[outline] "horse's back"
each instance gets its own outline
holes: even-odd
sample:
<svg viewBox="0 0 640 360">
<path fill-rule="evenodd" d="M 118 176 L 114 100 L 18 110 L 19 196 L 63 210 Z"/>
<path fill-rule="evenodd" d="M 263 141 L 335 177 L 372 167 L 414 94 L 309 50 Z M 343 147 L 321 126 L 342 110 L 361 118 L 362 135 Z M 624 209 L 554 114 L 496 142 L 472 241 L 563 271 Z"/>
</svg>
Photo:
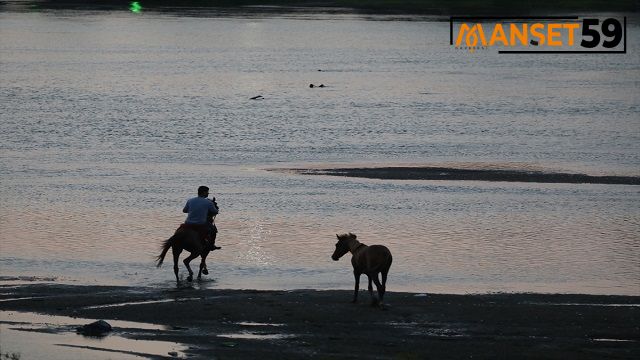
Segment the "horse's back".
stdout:
<svg viewBox="0 0 640 360">
<path fill-rule="evenodd" d="M 386 246 L 382 245 L 370 245 L 372 246 L 368 246 L 367 252 L 374 254 L 378 256 L 391 256 L 391 252 L 390 251 Z"/>
<path fill-rule="evenodd" d="M 366 250 L 365 260 L 367 264 L 367 266 L 370 270 L 379 272 L 382 271 L 388 271 L 389 268 L 392 262 L 392 256 L 390 250 L 386 246 L 382 245 L 370 245 Z"/>
</svg>

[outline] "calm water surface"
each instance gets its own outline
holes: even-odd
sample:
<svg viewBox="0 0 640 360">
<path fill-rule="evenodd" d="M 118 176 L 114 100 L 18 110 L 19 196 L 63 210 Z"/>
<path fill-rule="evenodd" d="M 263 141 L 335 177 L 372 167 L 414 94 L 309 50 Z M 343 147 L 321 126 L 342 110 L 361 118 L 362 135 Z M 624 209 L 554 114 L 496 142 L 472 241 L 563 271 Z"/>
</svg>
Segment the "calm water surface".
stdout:
<svg viewBox="0 0 640 360">
<path fill-rule="evenodd" d="M 281 289 L 308 288 L 352 288 L 349 258 L 331 262 L 336 233 L 355 232 L 363 243 L 385 243 L 395 255 L 388 288 L 392 291 L 443 292 L 533 291 L 640 295 L 640 189 L 635 186 L 418 181 L 391 181 L 305 176 L 265 170 L 298 166 L 426 164 L 584 172 L 588 174 L 640 175 L 640 63 L 637 21 L 629 21 L 629 53 L 625 55 L 503 56 L 492 50 L 473 54 L 450 48 L 448 23 L 416 18 L 402 20 L 351 15 L 184 16 L 152 13 L 59 11 L 22 12 L 0 11 L 0 247 L 0 269 L 3 276 L 54 276 L 59 282 L 175 286 L 170 263 L 157 270 L 153 262 L 161 244 L 183 220 L 182 206 L 200 184 L 210 185 L 221 207 L 219 243 L 224 249 L 209 256 L 210 274 L 202 287 Z M 309 83 L 327 85 L 312 90 Z M 264 100 L 248 99 L 261 94 Z"/>
</svg>

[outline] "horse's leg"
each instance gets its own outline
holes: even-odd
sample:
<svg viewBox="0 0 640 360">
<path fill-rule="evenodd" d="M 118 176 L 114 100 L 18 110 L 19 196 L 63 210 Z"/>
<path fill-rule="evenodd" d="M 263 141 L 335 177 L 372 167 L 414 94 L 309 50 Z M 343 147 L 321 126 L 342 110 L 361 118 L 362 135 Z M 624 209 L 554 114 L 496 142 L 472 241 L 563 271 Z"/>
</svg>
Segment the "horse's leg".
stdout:
<svg viewBox="0 0 640 360">
<path fill-rule="evenodd" d="M 206 258 L 208 255 L 210 251 L 205 249 L 203 253 L 202 258 L 201 268 L 202 274 L 207 275 L 209 274 L 206 263 Z"/>
<path fill-rule="evenodd" d="M 205 263 L 208 252 L 206 252 L 201 255 L 201 262 L 199 267 L 198 280 L 200 280 L 202 274 L 208 275 L 208 272 L 206 268 L 206 263 Z"/>
<path fill-rule="evenodd" d="M 197 257 L 198 255 L 199 254 L 195 254 L 195 256 L 192 252 L 188 257 L 183 260 L 184 263 L 189 273 L 189 275 L 187 279 L 188 282 L 191 282 L 193 279 L 193 272 L 189 265 L 190 261 Z"/>
<path fill-rule="evenodd" d="M 384 285 L 381 284 L 379 278 L 378 280 L 378 275 L 379 274 L 375 273 L 373 279 L 374 282 L 376 286 L 378 293 L 379 300 L 378 304 L 381 306 L 383 306 L 383 301 L 384 291 L 385 293 Z M 371 305 L 378 305 L 375 303 Z"/>
<path fill-rule="evenodd" d="M 357 302 L 358 293 L 359 289 L 359 285 L 360 277 L 361 274 L 354 270 L 355 284 L 354 296 L 352 302 L 355 303 Z"/>
<path fill-rule="evenodd" d="M 376 303 L 377 303 L 373 293 L 372 280 L 372 276 L 368 274 L 367 273 L 368 281 L 368 290 L 371 298 L 372 304 L 372 305 L 376 305 Z"/>
<path fill-rule="evenodd" d="M 380 296 L 380 302 L 382 305 L 383 301 L 383 297 L 386 292 L 386 284 L 389 268 L 386 268 L 386 269 L 382 271 L 382 292 Z"/>
<path fill-rule="evenodd" d="M 178 262 L 180 254 L 182 250 L 175 247 L 172 247 L 173 258 L 174 264 L 174 271 L 176 278 L 177 283 L 179 284 L 178 267 Z"/>
</svg>

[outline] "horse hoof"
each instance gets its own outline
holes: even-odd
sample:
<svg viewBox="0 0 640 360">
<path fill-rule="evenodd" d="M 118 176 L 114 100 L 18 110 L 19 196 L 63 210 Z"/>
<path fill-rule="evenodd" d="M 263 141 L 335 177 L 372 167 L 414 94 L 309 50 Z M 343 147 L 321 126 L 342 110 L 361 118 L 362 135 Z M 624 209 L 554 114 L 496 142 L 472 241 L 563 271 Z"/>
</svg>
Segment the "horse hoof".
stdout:
<svg viewBox="0 0 640 360">
<path fill-rule="evenodd" d="M 192 282 L 193 280 L 193 276 L 189 276 L 187 279 L 188 282 Z"/>
<path fill-rule="evenodd" d="M 209 274 L 208 270 L 206 268 L 202 270 L 202 274 L 207 275 Z"/>
</svg>

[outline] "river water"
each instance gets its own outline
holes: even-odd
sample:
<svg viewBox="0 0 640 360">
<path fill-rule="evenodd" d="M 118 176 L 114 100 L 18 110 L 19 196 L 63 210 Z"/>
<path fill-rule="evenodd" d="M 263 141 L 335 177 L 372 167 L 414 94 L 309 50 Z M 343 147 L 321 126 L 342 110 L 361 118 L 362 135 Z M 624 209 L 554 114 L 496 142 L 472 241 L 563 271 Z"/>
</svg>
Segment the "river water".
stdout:
<svg viewBox="0 0 640 360">
<path fill-rule="evenodd" d="M 393 291 L 469 293 L 473 292 L 518 291 L 640 295 L 640 192 L 638 186 L 448 181 L 393 181 L 300 175 L 268 169 L 322 166 L 428 165 L 577 172 L 593 175 L 640 175 L 640 68 L 638 23 L 630 18 L 627 55 L 500 55 L 492 49 L 472 53 L 449 46 L 449 23 L 441 19 L 329 13 L 234 13 L 38 10 L 3 8 L 0 14 L 0 251 L 0 269 L 4 278 L 33 277 L 80 284 L 114 284 L 175 287 L 170 261 L 157 270 L 153 264 L 161 243 L 185 219 L 180 209 L 200 184 L 209 185 L 220 206 L 218 244 L 224 248 L 207 259 L 211 273 L 198 287 L 286 289 L 351 289 L 353 282 L 348 257 L 331 262 L 336 233 L 354 232 L 364 244 L 387 244 L 394 256 L 387 289 Z"/>
</svg>

